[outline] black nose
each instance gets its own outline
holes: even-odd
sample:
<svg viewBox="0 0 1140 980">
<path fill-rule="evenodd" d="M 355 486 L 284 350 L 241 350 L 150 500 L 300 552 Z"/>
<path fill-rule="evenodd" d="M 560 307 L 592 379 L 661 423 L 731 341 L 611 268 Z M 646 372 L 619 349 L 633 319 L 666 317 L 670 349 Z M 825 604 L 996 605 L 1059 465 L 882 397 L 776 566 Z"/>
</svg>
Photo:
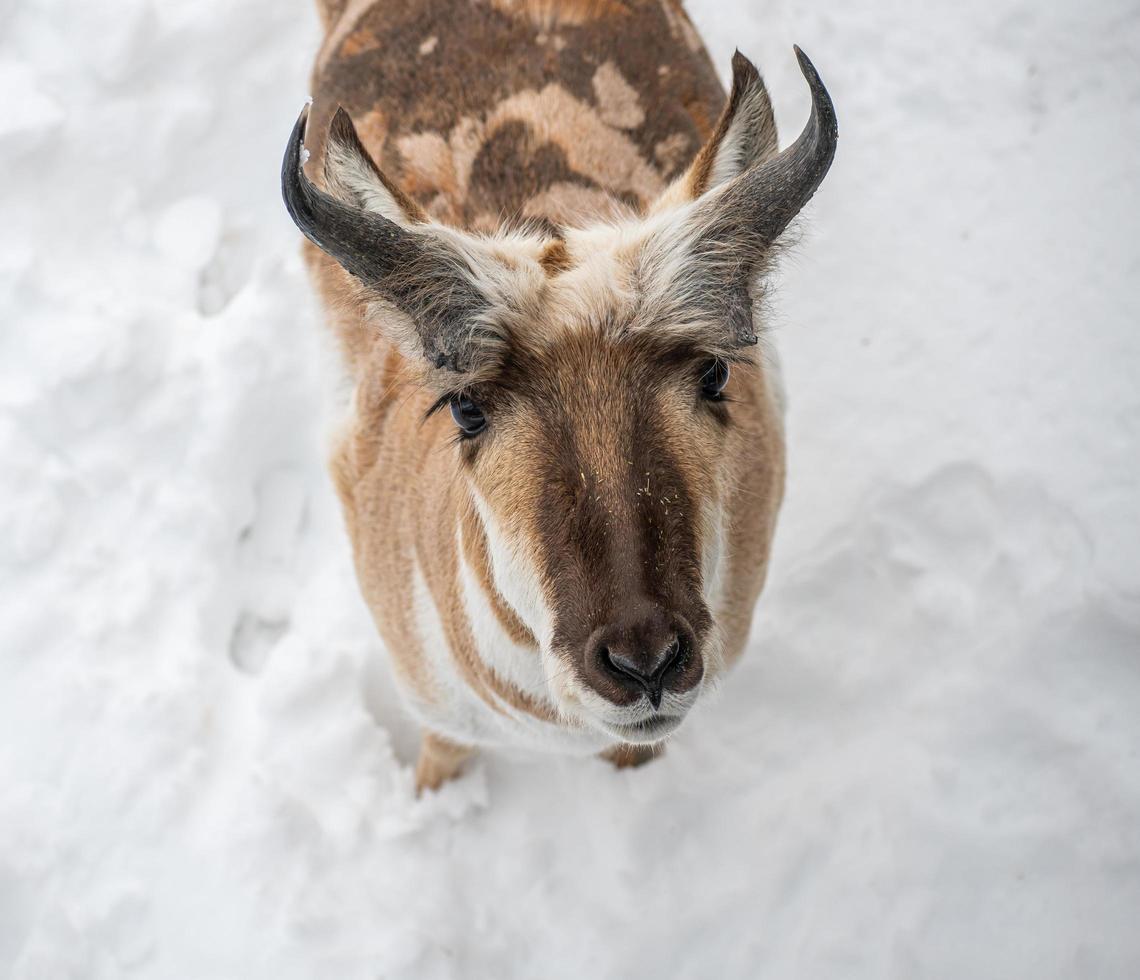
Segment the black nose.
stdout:
<svg viewBox="0 0 1140 980">
<path fill-rule="evenodd" d="M 674 664 L 680 656 L 680 640 L 675 636 L 666 647 L 655 656 L 631 656 L 608 647 L 602 647 L 599 653 L 603 666 L 616 676 L 620 680 L 629 680 L 645 691 L 654 707 L 659 707 L 663 691 L 663 680 L 666 673 Z"/>
<path fill-rule="evenodd" d="M 667 681 L 691 651 L 693 640 L 687 628 L 671 621 L 661 611 L 611 624 L 596 631 L 590 639 L 587 651 L 588 662 L 620 687 L 631 693 L 646 694 L 655 709 L 659 707 Z"/>
</svg>

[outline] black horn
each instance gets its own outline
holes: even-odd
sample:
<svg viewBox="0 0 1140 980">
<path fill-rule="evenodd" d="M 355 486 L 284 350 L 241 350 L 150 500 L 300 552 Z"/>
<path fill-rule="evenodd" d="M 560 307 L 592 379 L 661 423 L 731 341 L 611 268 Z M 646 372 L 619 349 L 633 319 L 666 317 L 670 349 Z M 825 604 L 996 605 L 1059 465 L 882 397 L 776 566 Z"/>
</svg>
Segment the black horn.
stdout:
<svg viewBox="0 0 1140 980">
<path fill-rule="evenodd" d="M 672 278 L 662 289 L 663 305 L 653 315 L 666 320 L 698 316 L 717 326 L 705 341 L 727 351 L 757 343 L 758 337 L 754 322 L 753 281 L 766 267 L 773 245 L 819 187 L 834 158 L 838 136 L 836 117 L 832 101 L 810 59 L 796 46 L 800 68 L 808 82 L 812 100 L 811 115 L 800 136 L 782 152 L 762 158 L 724 184 L 711 188 L 699 199 L 687 221 L 691 258 L 678 275 L 673 264 L 665 260 L 676 238 L 666 234 L 646 251 L 645 274 L 652 278 L 656 267 Z M 745 83 L 758 74 L 742 56 L 733 63 L 737 78 Z"/>
<path fill-rule="evenodd" d="M 366 285 L 381 288 L 399 261 L 413 259 L 422 246 L 417 240 L 420 236 L 406 230 L 381 215 L 346 204 L 326 193 L 310 182 L 304 171 L 304 147 L 309 111 L 307 104 L 295 123 L 283 161 L 281 176 L 283 197 L 290 216 L 305 236 Z"/>
<path fill-rule="evenodd" d="M 283 198 L 292 219 L 305 236 L 365 286 L 406 314 L 412 321 L 420 353 L 433 367 L 461 373 L 474 370 L 490 339 L 484 317 L 490 304 L 476 284 L 476 276 L 461 252 L 428 227 L 408 229 L 378 213 L 342 201 L 312 184 L 304 170 L 304 143 L 309 113 L 307 105 L 295 124 L 283 159 L 281 177 Z"/>
<path fill-rule="evenodd" d="M 828 171 L 834 158 L 838 139 L 837 119 L 832 101 L 816 69 L 805 53 L 796 45 L 795 51 L 802 72 L 810 87 L 812 106 L 810 117 L 803 131 L 793 144 L 739 179 L 740 189 L 751 198 L 755 206 L 755 220 L 752 224 L 753 231 L 765 245 L 774 242 L 815 193 Z"/>
</svg>

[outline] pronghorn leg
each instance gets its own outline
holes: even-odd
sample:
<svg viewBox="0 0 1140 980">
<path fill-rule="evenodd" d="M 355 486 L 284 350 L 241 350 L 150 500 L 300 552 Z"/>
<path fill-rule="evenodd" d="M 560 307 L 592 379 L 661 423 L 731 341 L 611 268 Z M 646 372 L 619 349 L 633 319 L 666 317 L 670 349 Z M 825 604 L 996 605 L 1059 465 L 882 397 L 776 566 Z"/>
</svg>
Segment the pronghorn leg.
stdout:
<svg viewBox="0 0 1140 980">
<path fill-rule="evenodd" d="M 664 743 L 658 743 L 654 745 L 642 745 L 618 744 L 600 753 L 600 757 L 608 761 L 619 769 L 639 767 L 664 753 Z"/>
<path fill-rule="evenodd" d="M 415 784 L 417 796 L 421 794 L 425 789 L 434 790 L 445 782 L 455 778 L 459 775 L 462 765 L 474 752 L 473 748 L 453 742 L 431 731 L 425 731 L 423 735 L 415 772 Z"/>
</svg>

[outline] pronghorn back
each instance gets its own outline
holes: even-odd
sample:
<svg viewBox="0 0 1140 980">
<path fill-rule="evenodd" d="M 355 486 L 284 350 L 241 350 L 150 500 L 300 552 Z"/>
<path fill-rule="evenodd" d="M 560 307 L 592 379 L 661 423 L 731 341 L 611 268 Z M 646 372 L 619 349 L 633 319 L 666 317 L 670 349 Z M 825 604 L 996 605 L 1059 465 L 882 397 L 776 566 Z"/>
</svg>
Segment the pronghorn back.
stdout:
<svg viewBox="0 0 1140 980">
<path fill-rule="evenodd" d="M 343 106 L 355 122 L 362 141 L 380 165 L 432 217 L 460 227 L 494 232 L 505 220 L 538 219 L 554 223 L 608 216 L 617 207 L 640 211 L 658 197 L 709 137 L 726 98 L 716 73 L 685 12 L 675 0 L 414 0 L 328 5 L 328 32 L 313 73 L 314 107 L 311 132 L 323 134 L 337 105 Z"/>
</svg>

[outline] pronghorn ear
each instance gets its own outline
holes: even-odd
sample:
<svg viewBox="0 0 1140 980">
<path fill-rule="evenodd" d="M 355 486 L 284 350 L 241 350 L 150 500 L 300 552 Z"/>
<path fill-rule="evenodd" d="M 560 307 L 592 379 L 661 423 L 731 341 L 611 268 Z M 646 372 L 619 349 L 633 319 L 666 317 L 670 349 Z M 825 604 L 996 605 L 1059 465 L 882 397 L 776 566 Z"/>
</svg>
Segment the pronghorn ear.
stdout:
<svg viewBox="0 0 1140 980">
<path fill-rule="evenodd" d="M 755 289 L 779 237 L 814 194 L 830 168 L 837 147 L 838 129 L 833 103 L 811 60 L 796 46 L 795 51 L 812 98 L 811 116 L 797 140 L 781 152 L 772 152 L 766 141 L 775 139 L 767 96 L 753 67 L 739 55 L 734 63 L 738 68 L 731 102 L 721 122 L 724 139 L 712 142 L 704 179 L 709 184 L 700 195 L 674 208 L 650 238 L 642 258 L 642 274 L 657 301 L 647 311 L 653 322 L 700 335 L 697 339 L 720 352 L 757 343 L 754 304 Z M 731 149 L 764 147 L 758 159 L 746 158 Z"/>
<path fill-rule="evenodd" d="M 447 384 L 467 383 L 494 369 L 507 344 L 504 311 L 511 309 L 518 288 L 514 277 L 478 238 L 417 218 L 408 199 L 375 168 L 361 146 L 345 114 L 337 114 L 326 145 L 326 175 L 331 193 L 315 185 L 306 175 L 304 141 L 309 111 L 306 105 L 295 125 L 282 162 L 282 195 L 291 217 L 305 235 L 363 286 L 362 299 L 382 301 L 404 315 L 383 317 L 383 327 L 408 356 L 422 359 L 431 370 L 448 375 Z"/>
<path fill-rule="evenodd" d="M 655 210 L 693 200 L 734 178 L 746 170 L 771 158 L 778 152 L 778 138 L 771 102 L 760 73 L 752 62 L 737 49 L 732 59 L 733 79 L 731 92 L 713 134 L 699 152 L 688 169 L 670 188 Z"/>
<path fill-rule="evenodd" d="M 324 181 L 329 192 L 344 202 L 368 211 L 374 212 L 402 225 L 424 223 L 427 219 L 420 207 L 383 173 L 364 147 L 348 114 L 342 107 L 338 107 L 329 127 L 324 152 Z"/>
</svg>

